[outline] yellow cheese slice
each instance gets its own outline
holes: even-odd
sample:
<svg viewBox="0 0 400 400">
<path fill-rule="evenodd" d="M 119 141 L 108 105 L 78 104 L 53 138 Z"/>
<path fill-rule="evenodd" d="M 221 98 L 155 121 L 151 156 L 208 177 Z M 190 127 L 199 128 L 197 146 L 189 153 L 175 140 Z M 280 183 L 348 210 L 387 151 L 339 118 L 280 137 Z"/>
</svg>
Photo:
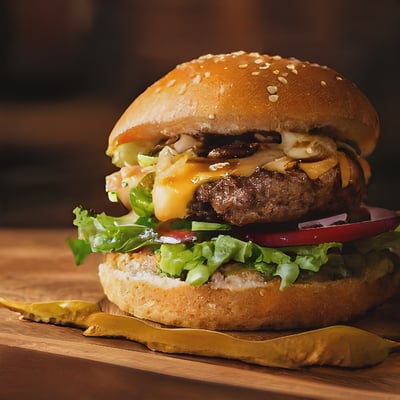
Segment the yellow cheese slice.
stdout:
<svg viewBox="0 0 400 400">
<path fill-rule="evenodd" d="M 172 154 L 170 150 L 165 149 L 160 153 L 153 190 L 153 201 L 156 219 L 164 221 L 175 218 L 185 218 L 187 206 L 192 199 L 197 188 L 202 184 L 209 181 L 217 180 L 229 175 L 244 176 L 249 176 L 253 174 L 257 167 L 261 166 L 270 161 L 279 157 L 283 154 L 280 149 L 269 148 L 262 151 L 260 151 L 249 157 L 230 160 L 226 162 L 216 162 L 210 159 L 196 158 L 190 153 L 191 152 L 177 155 Z"/>
<path fill-rule="evenodd" d="M 320 161 L 314 162 L 299 162 L 298 164 L 300 169 L 302 169 L 308 176 L 311 180 L 317 179 L 323 174 L 332 168 L 336 166 L 338 162 L 338 158 L 337 153 L 333 155 Z"/>
</svg>

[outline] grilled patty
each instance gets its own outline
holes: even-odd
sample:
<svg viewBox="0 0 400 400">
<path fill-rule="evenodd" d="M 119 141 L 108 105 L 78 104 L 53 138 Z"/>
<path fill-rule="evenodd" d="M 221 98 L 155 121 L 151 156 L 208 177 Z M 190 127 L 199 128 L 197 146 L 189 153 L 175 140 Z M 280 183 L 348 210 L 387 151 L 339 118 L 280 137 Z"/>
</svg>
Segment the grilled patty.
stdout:
<svg viewBox="0 0 400 400">
<path fill-rule="evenodd" d="M 256 223 L 279 223 L 293 221 L 326 214 L 338 213 L 357 208 L 366 197 L 366 187 L 363 174 L 357 163 L 353 161 L 355 165 L 351 182 L 347 187 L 342 188 L 340 170 L 338 166 L 327 171 L 317 179 L 311 180 L 302 170 L 296 169 L 289 170 L 284 174 L 259 168 L 250 177 L 236 176 L 228 176 L 222 179 L 201 185 L 197 190 L 188 211 L 191 218 L 209 221 L 224 221 L 232 225 L 241 226 Z"/>
</svg>

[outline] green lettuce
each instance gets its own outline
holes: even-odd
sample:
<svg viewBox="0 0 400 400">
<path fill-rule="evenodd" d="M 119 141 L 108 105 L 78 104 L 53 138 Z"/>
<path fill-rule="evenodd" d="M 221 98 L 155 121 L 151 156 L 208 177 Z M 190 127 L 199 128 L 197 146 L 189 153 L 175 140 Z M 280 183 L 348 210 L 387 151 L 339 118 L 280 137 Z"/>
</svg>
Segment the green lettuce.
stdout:
<svg viewBox="0 0 400 400">
<path fill-rule="evenodd" d="M 296 281 L 302 271 L 318 272 L 322 266 L 328 262 L 329 251 L 334 248 L 341 250 L 344 244 L 334 242 L 324 243 L 317 245 L 271 248 L 240 240 L 226 233 L 229 229 L 229 225 L 198 222 L 178 221 L 173 229 L 190 229 L 196 232 L 196 237 L 193 242 L 172 244 L 166 243 L 164 238 L 157 233 L 157 223 L 147 210 L 147 200 L 145 196 L 147 187 L 143 186 L 136 202 L 144 210 L 139 218 L 135 212 L 118 218 L 102 214 L 95 214 L 78 206 L 74 211 L 75 216 L 74 223 L 78 228 L 78 239 L 70 239 L 69 243 L 78 266 L 91 253 L 101 253 L 116 252 L 125 253 L 132 252 L 145 246 L 151 246 L 159 256 L 159 271 L 169 276 L 183 279 L 190 285 L 200 285 L 205 283 L 218 268 L 229 262 L 237 262 L 248 268 L 257 270 L 267 281 L 277 276 L 281 279 L 280 289 L 284 290 Z M 357 241 L 352 244 L 362 254 L 385 249 L 393 249 L 400 245 L 400 228 L 370 238 Z M 221 232 L 215 237 L 211 237 L 216 228 Z M 201 236 L 205 240 L 198 240 Z"/>
<path fill-rule="evenodd" d="M 304 246 L 288 247 L 283 249 L 267 248 L 226 235 L 219 235 L 213 240 L 190 244 L 162 244 L 158 252 L 160 256 L 159 270 L 171 277 L 181 277 L 186 275 L 186 282 L 193 285 L 200 285 L 206 282 L 219 267 L 228 262 L 238 262 L 261 273 L 268 280 L 278 275 L 281 280 L 280 289 L 284 290 L 297 280 L 301 269 L 310 270 L 316 272 L 328 261 L 328 252 L 332 247 L 341 248 L 341 244 L 333 242 L 312 246 Z"/>
<path fill-rule="evenodd" d="M 81 264 L 86 256 L 91 253 L 126 252 L 131 252 L 148 245 L 158 243 L 158 235 L 151 226 L 147 223 L 147 219 L 143 219 L 137 220 L 137 217 L 133 215 L 128 215 L 121 217 L 112 217 L 102 213 L 97 215 L 81 207 L 77 207 L 72 211 L 75 214 L 74 225 L 78 227 L 78 239 L 70 239 L 68 242 L 74 254 L 77 265 Z M 141 223 L 136 223 L 141 220 Z"/>
<path fill-rule="evenodd" d="M 400 245 L 400 225 L 395 230 L 382 233 L 372 237 L 360 240 L 355 241 L 354 245 L 361 254 L 366 254 L 372 251 L 378 251 L 386 249 L 398 250 Z"/>
</svg>

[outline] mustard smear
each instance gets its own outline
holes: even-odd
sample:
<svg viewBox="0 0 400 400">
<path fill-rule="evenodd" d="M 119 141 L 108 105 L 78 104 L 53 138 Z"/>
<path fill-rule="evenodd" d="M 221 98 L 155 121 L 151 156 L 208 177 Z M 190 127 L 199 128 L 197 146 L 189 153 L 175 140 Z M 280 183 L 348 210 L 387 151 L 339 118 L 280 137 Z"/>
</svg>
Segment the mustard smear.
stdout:
<svg viewBox="0 0 400 400">
<path fill-rule="evenodd" d="M 70 300 L 32 303 L 28 302 L 20 302 L 7 300 L 0 297 L 0 305 L 12 311 L 20 313 L 23 319 L 31 320 L 35 322 L 51 323 L 57 325 L 71 325 L 84 328 L 87 328 L 86 320 L 91 314 L 102 311 L 96 302 L 88 302 L 76 300 Z"/>
<path fill-rule="evenodd" d="M 26 303 L 10 301 L 0 298 L 0 305 L 20 313 L 24 319 L 61 325 L 72 325 L 87 329 L 82 333 L 86 336 L 119 337 L 138 342 L 155 351 L 226 358 L 271 367 L 278 367 L 291 369 L 314 365 L 325 365 L 354 368 L 370 366 L 382 362 L 391 352 L 400 351 L 400 343 L 382 338 L 372 333 L 351 326 L 337 325 L 328 327 L 266 340 L 249 340 L 236 337 L 226 333 L 198 329 L 180 328 L 168 328 L 130 316 L 114 315 L 102 312 L 96 303 L 73 300 L 42 303 Z"/>
</svg>

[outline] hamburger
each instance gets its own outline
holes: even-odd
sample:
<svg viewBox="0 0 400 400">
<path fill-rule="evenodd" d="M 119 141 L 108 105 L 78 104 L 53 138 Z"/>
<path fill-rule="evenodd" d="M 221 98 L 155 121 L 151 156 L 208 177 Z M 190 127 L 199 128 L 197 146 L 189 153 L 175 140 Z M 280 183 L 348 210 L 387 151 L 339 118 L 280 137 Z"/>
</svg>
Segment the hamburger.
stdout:
<svg viewBox="0 0 400 400">
<path fill-rule="evenodd" d="M 107 153 L 119 170 L 106 178 L 106 189 L 112 201 L 120 202 L 128 209 L 125 215 L 115 217 L 76 207 L 74 224 L 78 227 L 78 238 L 70 241 L 78 265 L 90 252 L 103 253 L 104 257 L 99 267 L 99 278 L 108 299 L 126 313 L 167 325 L 218 330 L 290 329 L 319 327 L 351 319 L 392 297 L 400 287 L 400 268 L 395 250 L 400 234 L 396 229 L 400 222 L 397 212 L 365 205 L 370 169 L 366 158 L 375 148 L 379 134 L 379 120 L 375 110 L 365 95 L 352 82 L 328 67 L 295 59 L 239 51 L 228 54 L 208 55 L 180 64 L 140 94 L 118 120 L 109 137 Z"/>
</svg>

